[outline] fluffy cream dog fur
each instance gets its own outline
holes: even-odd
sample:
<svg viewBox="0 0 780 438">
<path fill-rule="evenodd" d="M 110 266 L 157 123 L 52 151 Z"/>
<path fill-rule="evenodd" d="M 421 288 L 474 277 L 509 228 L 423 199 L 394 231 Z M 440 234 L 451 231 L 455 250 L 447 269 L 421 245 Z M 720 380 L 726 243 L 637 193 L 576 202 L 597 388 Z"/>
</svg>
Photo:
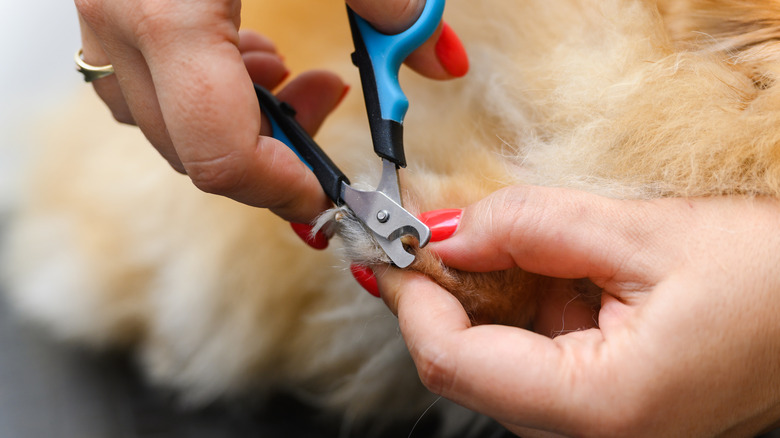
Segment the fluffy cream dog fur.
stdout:
<svg viewBox="0 0 780 438">
<path fill-rule="evenodd" d="M 381 303 L 364 293 L 349 275 L 347 256 L 367 261 L 378 256 L 364 249 L 360 228 L 343 221 L 335 227 L 348 235 L 345 253 L 337 240 L 327 252 L 314 252 L 299 241 L 286 223 L 267 212 L 198 192 L 187 179 L 174 173 L 133 128 L 117 126 L 94 98 L 88 98 L 82 110 L 54 128 L 30 171 L 24 200 L 18 207 L 5 251 L 5 274 L 12 303 L 20 313 L 47 326 L 58 336 L 101 347 L 120 345 L 135 349 L 148 376 L 158 384 L 176 389 L 189 401 L 202 402 L 229 395 L 284 390 L 318 401 L 324 408 L 355 420 L 376 424 L 418 417 L 434 399 L 419 383 L 392 316 Z M 406 199 L 417 210 L 465 206 L 506 185 L 522 183 L 577 188 L 613 197 L 703 196 L 742 193 L 778 196 L 780 189 L 780 90 L 775 83 L 779 70 L 780 2 L 739 0 L 482 0 L 449 0 L 445 17 L 466 44 L 473 68 L 465 79 L 438 83 L 405 72 L 401 81 L 411 101 L 405 135 L 409 168 L 402 173 Z M 305 67 L 333 68 L 357 88 L 359 81 L 348 59 L 351 47 L 342 1 L 257 1 L 244 4 L 245 23 L 273 37 L 296 72 Z M 534 313 L 538 278 L 518 271 L 481 278 L 447 270 L 422 250 L 418 268 L 450 287 L 478 322 L 502 322 L 526 326 Z M 317 138 L 354 181 L 375 185 L 379 164 L 372 152 L 359 91 L 354 89 Z M 460 414 L 454 406 L 443 402 L 433 408 L 446 418 L 444 434 L 456 433 L 477 417 Z"/>
</svg>

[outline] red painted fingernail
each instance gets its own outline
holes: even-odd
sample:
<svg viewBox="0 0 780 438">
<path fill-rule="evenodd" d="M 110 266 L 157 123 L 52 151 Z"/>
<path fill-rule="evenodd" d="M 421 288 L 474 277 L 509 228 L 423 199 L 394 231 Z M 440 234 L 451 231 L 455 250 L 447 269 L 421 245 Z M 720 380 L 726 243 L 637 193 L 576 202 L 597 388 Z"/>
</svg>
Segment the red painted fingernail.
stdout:
<svg viewBox="0 0 780 438">
<path fill-rule="evenodd" d="M 427 212 L 420 214 L 418 218 L 431 229 L 431 242 L 438 242 L 449 238 L 455 233 L 460 223 L 462 215 L 462 210 L 458 209 L 441 209 Z"/>
<path fill-rule="evenodd" d="M 281 76 L 278 82 L 281 84 L 283 82 L 287 79 L 288 79 L 291 74 L 291 71 L 287 69 L 286 68 L 284 72 Z"/>
<path fill-rule="evenodd" d="M 339 98 L 336 105 L 337 106 L 341 104 L 348 94 L 351 88 L 351 86 L 349 85 L 345 85 L 345 86 L 340 97 Z"/>
<path fill-rule="evenodd" d="M 321 231 L 312 236 L 313 226 L 308 224 L 294 223 L 289 223 L 294 231 L 306 244 L 315 249 L 322 250 L 328 247 L 329 242 L 327 236 Z"/>
<path fill-rule="evenodd" d="M 378 298 L 380 297 L 377 280 L 372 270 L 364 265 L 352 264 L 350 270 L 353 276 L 360 285 L 368 292 L 372 295 Z"/>
<path fill-rule="evenodd" d="M 469 69 L 469 60 L 465 49 L 457 35 L 446 22 L 443 22 L 441 34 L 435 46 L 435 53 L 441 64 L 448 73 L 456 77 L 461 77 L 466 75 Z"/>
</svg>

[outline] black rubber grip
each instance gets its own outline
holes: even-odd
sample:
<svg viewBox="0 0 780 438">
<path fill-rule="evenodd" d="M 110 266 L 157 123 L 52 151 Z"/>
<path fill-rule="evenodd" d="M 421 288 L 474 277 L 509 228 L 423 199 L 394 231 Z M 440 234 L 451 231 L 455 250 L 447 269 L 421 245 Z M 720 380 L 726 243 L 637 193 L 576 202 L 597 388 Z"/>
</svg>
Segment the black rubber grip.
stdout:
<svg viewBox="0 0 780 438">
<path fill-rule="evenodd" d="M 399 122 L 382 118 L 376 79 L 373 66 L 355 18 L 356 14 L 351 9 L 347 7 L 355 50 L 352 56 L 353 63 L 359 70 L 370 128 L 375 152 L 378 156 L 390 160 L 400 167 L 406 167 L 403 138 L 403 125 Z"/>
<path fill-rule="evenodd" d="M 282 141 L 295 152 L 299 157 L 314 173 L 326 194 L 336 205 L 342 205 L 341 192 L 342 183 L 350 184 L 348 179 L 332 161 L 327 155 L 295 119 L 295 110 L 288 104 L 280 101 L 270 92 L 261 86 L 254 84 L 255 89 L 261 109 L 266 115 L 283 133 L 290 142 L 285 140 L 278 132 L 274 132 L 273 136 Z"/>
</svg>

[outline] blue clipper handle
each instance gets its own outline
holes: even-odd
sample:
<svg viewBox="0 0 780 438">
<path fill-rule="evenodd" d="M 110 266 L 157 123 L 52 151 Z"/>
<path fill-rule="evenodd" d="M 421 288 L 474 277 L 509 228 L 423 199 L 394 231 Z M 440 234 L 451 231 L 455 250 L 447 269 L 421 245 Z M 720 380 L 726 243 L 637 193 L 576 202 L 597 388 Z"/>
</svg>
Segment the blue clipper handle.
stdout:
<svg viewBox="0 0 780 438">
<path fill-rule="evenodd" d="M 272 136 L 286 145 L 297 155 L 300 160 L 312 170 L 326 194 L 336 205 L 342 205 L 341 190 L 343 183 L 350 184 L 348 179 L 295 119 L 295 111 L 289 104 L 279 101 L 271 92 L 256 84 L 254 86 L 260 107 L 269 119 L 272 130 Z"/>
<path fill-rule="evenodd" d="M 353 63 L 359 68 L 375 151 L 380 157 L 388 159 L 401 167 L 405 167 L 406 163 L 403 148 L 403 121 L 409 106 L 408 100 L 400 87 L 399 78 L 399 71 L 402 64 L 409 55 L 432 36 L 442 19 L 445 4 L 445 0 L 427 0 L 420 17 L 410 28 L 398 34 L 390 35 L 379 32 L 348 7 L 348 12 L 355 50 L 352 56 Z"/>
</svg>

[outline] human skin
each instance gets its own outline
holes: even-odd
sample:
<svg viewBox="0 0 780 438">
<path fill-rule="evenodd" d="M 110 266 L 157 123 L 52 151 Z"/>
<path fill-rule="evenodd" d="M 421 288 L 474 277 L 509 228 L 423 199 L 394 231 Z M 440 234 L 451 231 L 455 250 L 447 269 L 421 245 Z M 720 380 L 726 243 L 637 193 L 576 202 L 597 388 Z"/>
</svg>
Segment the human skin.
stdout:
<svg viewBox="0 0 780 438">
<path fill-rule="evenodd" d="M 566 332 L 553 338 L 517 328 L 489 325 L 472 327 L 462 307 L 452 296 L 422 275 L 375 266 L 383 299 L 399 319 L 401 330 L 424 383 L 431 391 L 496 419 L 512 431 L 527 437 L 545 431 L 568 436 L 754 436 L 780 419 L 780 202 L 774 199 L 734 197 L 640 201 L 613 200 L 571 190 L 518 186 L 503 190 L 466 209 L 458 229 L 451 238 L 429 245 L 449 266 L 470 271 L 490 271 L 518 266 L 528 271 L 562 279 L 588 278 L 603 289 L 600 312 L 550 292 L 534 325 L 541 333 Z"/>
<path fill-rule="evenodd" d="M 84 61 L 93 65 L 113 64 L 116 74 L 93 82 L 96 91 L 120 122 L 137 124 L 152 144 L 177 171 L 187 174 L 199 189 L 229 197 L 250 205 L 268 208 L 291 222 L 309 223 L 330 204 L 315 177 L 289 149 L 273 138 L 261 135 L 261 118 L 252 82 L 274 89 L 286 76 L 286 69 L 272 42 L 256 34 L 239 31 L 241 1 L 237 0 L 142 0 L 130 2 L 122 0 L 75 0 L 81 25 Z M 287 85 L 277 94 L 297 108 L 302 125 L 312 133 L 341 99 L 347 88 L 338 76 L 322 71 L 304 73 Z M 382 31 L 396 32 L 408 27 L 421 12 L 425 0 L 348 0 L 348 4 Z M 435 43 L 442 30 L 440 29 L 407 60 L 407 64 L 425 76 L 437 79 L 452 77 L 436 56 Z"/>
</svg>

